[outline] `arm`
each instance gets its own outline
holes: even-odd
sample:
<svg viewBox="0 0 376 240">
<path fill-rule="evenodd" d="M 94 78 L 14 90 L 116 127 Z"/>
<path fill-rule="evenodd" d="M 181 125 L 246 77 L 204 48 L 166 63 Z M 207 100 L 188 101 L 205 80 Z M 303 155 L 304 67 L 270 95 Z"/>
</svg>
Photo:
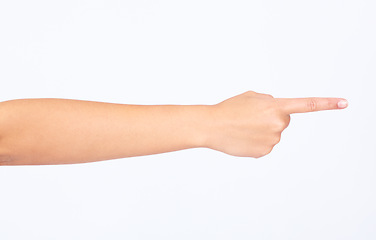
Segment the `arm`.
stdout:
<svg viewBox="0 0 376 240">
<path fill-rule="evenodd" d="M 0 110 L 2 115 L 0 123 L 2 136 L 0 144 L 3 165 L 29 165 L 81 163 L 144 155 L 160 153 L 202 146 L 206 114 L 206 106 L 201 105 L 132 105 L 65 99 L 18 99 L 1 103 Z"/>
<path fill-rule="evenodd" d="M 12 100 L 0 103 L 0 165 L 30 165 L 82 163 L 175 151 L 189 148 L 206 147 L 236 156 L 251 157 L 260 157 L 268 154 L 279 141 L 283 130 L 289 125 L 291 113 L 306 112 L 345 108 L 337 103 L 344 99 L 333 98 L 278 99 L 269 95 L 249 91 L 214 105 L 131 105 L 67 99 L 24 99 Z"/>
</svg>

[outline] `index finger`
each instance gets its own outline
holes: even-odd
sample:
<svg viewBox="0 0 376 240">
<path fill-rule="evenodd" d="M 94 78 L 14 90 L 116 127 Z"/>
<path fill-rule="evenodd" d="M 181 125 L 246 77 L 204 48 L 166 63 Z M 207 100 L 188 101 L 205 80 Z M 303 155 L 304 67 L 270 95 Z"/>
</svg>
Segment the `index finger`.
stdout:
<svg viewBox="0 0 376 240">
<path fill-rule="evenodd" d="M 342 98 L 326 98 L 313 97 L 309 98 L 276 98 L 277 103 L 282 111 L 288 114 L 297 113 L 302 113 L 319 111 L 326 110 L 345 109 L 348 105 L 347 100 Z"/>
</svg>

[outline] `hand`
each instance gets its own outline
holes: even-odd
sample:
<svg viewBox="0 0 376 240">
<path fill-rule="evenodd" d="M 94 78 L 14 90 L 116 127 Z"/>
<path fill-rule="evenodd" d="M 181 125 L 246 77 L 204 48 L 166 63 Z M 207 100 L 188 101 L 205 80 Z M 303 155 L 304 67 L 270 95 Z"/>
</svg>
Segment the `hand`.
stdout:
<svg viewBox="0 0 376 240">
<path fill-rule="evenodd" d="M 212 117 L 212 124 L 209 131 L 206 147 L 236 156 L 251 157 L 258 158 L 266 155 L 270 153 L 275 145 L 280 141 L 282 131 L 287 128 L 290 122 L 290 114 L 295 113 L 301 113 L 325 110 L 342 109 L 347 107 L 347 101 L 342 98 L 275 98 L 271 95 L 258 93 L 251 91 L 246 92 L 233 97 L 212 106 L 211 119 Z"/>
</svg>

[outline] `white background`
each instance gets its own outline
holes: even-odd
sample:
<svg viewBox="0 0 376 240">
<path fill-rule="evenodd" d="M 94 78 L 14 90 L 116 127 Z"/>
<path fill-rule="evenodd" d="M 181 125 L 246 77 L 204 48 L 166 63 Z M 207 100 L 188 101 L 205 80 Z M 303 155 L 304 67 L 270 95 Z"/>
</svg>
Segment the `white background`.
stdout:
<svg viewBox="0 0 376 240">
<path fill-rule="evenodd" d="M 51 166 L 0 166 L 0 240 L 37 239 L 238 239 L 376 239 L 376 152 L 375 147 L 376 123 L 375 85 L 376 75 L 376 2 L 371 0 L 336 1 L 330 0 L 308 1 L 226 1 L 212 0 L 168 1 L 134 0 L 130 1 L 98 0 L 33 1 L 1 0 L 0 8 L 0 101 L 21 98 L 67 98 L 133 104 L 213 104 L 248 90 L 271 94 L 275 97 L 344 97 L 351 103 L 347 109 L 293 115 L 289 126 L 282 135 L 282 140 L 269 155 L 259 159 L 235 157 L 208 149 L 200 148 L 146 156 L 84 164 Z"/>
</svg>

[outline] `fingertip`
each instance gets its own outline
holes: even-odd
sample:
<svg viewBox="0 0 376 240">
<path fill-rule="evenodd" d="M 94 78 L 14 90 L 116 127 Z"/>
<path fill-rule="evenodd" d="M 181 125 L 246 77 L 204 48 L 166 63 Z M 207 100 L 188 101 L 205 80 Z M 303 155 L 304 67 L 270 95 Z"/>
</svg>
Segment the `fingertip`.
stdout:
<svg viewBox="0 0 376 240">
<path fill-rule="evenodd" d="M 338 108 L 343 109 L 348 107 L 348 101 L 345 99 L 341 100 L 340 100 L 337 105 L 338 105 Z"/>
</svg>

